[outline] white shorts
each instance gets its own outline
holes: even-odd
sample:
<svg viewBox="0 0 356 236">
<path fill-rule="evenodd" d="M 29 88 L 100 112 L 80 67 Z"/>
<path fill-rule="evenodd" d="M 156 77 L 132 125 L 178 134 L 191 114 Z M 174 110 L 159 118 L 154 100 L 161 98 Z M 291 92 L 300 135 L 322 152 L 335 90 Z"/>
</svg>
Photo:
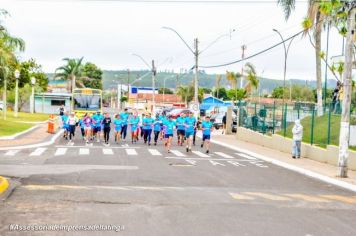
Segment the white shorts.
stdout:
<svg viewBox="0 0 356 236">
<path fill-rule="evenodd" d="M 84 130 L 91 130 L 93 128 L 89 127 L 84 127 Z"/>
</svg>

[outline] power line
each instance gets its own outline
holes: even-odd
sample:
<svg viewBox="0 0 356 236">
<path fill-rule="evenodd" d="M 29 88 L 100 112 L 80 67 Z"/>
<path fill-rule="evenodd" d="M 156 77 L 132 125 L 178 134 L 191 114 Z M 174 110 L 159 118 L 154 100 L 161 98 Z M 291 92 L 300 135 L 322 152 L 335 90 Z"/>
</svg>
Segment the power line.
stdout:
<svg viewBox="0 0 356 236">
<path fill-rule="evenodd" d="M 234 61 L 222 64 L 217 65 L 203 66 L 198 66 L 201 68 L 213 68 L 222 67 L 238 63 L 252 58 L 262 54 L 282 44 L 287 41 L 288 41 L 301 34 L 306 31 L 304 30 L 303 30 L 299 32 L 281 42 L 276 44 L 261 51 L 243 59 L 241 59 Z"/>
</svg>

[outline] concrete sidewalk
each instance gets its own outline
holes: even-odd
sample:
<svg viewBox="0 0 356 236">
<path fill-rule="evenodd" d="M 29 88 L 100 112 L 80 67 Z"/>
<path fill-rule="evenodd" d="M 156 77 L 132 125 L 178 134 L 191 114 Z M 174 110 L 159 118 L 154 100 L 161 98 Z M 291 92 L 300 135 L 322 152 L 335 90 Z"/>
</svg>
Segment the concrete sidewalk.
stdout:
<svg viewBox="0 0 356 236">
<path fill-rule="evenodd" d="M 308 159 L 307 158 L 293 159 L 290 153 L 280 152 L 280 151 L 268 148 L 258 145 L 239 140 L 233 135 L 224 135 L 213 133 L 212 141 L 214 140 L 230 145 L 250 150 L 258 154 L 266 156 L 269 158 L 273 159 L 307 170 L 341 181 L 356 185 L 356 171 L 348 170 L 348 178 L 339 178 L 336 176 L 338 167 Z"/>
<path fill-rule="evenodd" d="M 47 132 L 47 123 L 42 123 L 44 124 L 39 124 L 38 127 L 29 132 L 19 136 L 12 140 L 0 140 L 0 147 L 10 147 L 28 145 L 41 143 L 50 140 L 50 138 L 54 135 Z"/>
</svg>

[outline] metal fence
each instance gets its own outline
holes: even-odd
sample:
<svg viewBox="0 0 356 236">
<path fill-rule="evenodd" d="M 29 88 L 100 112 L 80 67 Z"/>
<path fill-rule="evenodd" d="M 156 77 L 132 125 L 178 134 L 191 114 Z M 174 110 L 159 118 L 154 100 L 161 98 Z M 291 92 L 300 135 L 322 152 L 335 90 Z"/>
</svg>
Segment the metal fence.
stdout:
<svg viewBox="0 0 356 236">
<path fill-rule="evenodd" d="M 297 102 L 292 104 L 268 103 L 253 103 L 239 102 L 239 126 L 254 130 L 254 131 L 269 135 L 272 134 L 278 134 L 283 136 L 292 138 L 292 130 L 295 120 L 300 119 L 304 128 L 303 141 L 304 142 L 323 147 L 330 144 L 338 145 L 339 139 L 341 112 L 341 108 L 339 104 L 329 104 L 324 107 L 323 116 L 318 116 L 315 103 L 305 103 Z M 354 111 L 351 115 L 351 125 L 356 125 L 356 115 Z M 351 132 L 351 138 L 356 138 Z M 355 142 L 350 142 L 352 146 Z"/>
</svg>

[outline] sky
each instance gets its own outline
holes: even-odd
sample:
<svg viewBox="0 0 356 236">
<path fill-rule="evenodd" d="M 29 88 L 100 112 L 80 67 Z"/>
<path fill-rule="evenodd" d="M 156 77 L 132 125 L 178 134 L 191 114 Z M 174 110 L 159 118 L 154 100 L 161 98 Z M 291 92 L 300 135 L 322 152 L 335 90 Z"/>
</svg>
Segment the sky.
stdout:
<svg viewBox="0 0 356 236">
<path fill-rule="evenodd" d="M 285 39 L 302 30 L 301 23 L 307 12 L 307 1 L 297 1 L 296 8 L 287 22 L 281 8 L 277 5 L 277 1 L 265 0 L 209 2 L 186 1 L 180 2 L 167 0 L 163 2 L 140 1 L 104 0 L 99 1 L 89 0 L 0 0 L 0 7 L 5 9 L 11 14 L 3 22 L 11 34 L 23 38 L 26 43 L 26 51 L 18 55 L 22 61 L 33 57 L 42 65 L 45 72 L 54 72 L 56 68 L 62 65 L 62 58 L 79 58 L 83 56 L 85 61 L 93 62 L 103 70 L 144 69 L 148 67 L 138 58 L 131 53 L 140 54 L 149 64 L 154 58 L 158 71 L 188 69 L 194 65 L 194 56 L 184 43 L 171 31 L 161 28 L 165 26 L 174 28 L 186 41 L 192 49 L 194 45 L 194 38 L 198 38 L 200 50 L 204 49 L 218 38 L 216 42 L 199 55 L 199 66 L 217 65 L 241 59 L 241 45 L 246 45 L 245 57 L 251 55 L 280 42 L 282 38 L 272 30 L 277 28 Z M 288 56 L 287 71 L 287 79 L 315 80 L 315 52 L 307 38 L 298 36 L 292 42 Z M 282 45 L 248 61 L 255 65 L 258 75 L 269 78 L 283 79 L 284 50 Z M 335 30 L 331 30 L 329 44 L 329 57 L 342 54 L 342 38 Z M 228 70 L 237 72 L 241 71 L 244 63 L 239 63 L 230 66 L 204 69 L 208 73 L 224 73 Z M 326 34 L 324 32 L 322 49 L 326 51 Z"/>
</svg>

